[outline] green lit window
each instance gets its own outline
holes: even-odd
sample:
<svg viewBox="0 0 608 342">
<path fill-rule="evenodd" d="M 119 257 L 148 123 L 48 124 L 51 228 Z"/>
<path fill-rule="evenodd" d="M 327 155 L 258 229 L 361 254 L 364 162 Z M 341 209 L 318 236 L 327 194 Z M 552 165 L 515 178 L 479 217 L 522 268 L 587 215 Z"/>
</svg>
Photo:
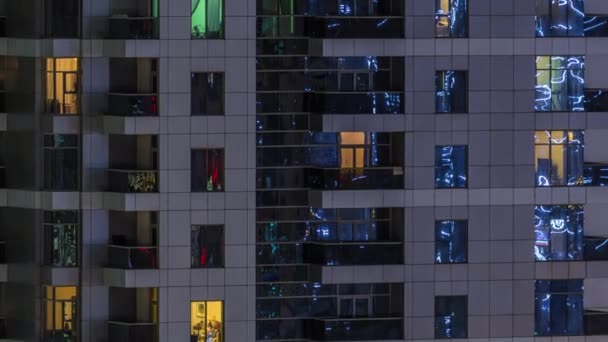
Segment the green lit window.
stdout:
<svg viewBox="0 0 608 342">
<path fill-rule="evenodd" d="M 224 7 L 223 0 L 191 0 L 191 35 L 193 39 L 222 39 L 224 36 Z"/>
</svg>

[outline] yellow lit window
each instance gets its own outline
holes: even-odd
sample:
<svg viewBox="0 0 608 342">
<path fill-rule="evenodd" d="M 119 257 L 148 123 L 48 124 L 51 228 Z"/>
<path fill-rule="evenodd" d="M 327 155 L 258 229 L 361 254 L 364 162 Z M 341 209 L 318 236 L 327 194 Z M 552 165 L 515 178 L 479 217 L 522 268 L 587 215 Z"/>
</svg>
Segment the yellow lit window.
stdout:
<svg viewBox="0 0 608 342">
<path fill-rule="evenodd" d="M 341 168 L 363 168 L 365 165 L 365 142 L 366 134 L 363 132 L 341 132 L 340 135 L 341 146 L 340 153 L 340 164 Z"/>
<path fill-rule="evenodd" d="M 223 301 L 195 301 L 191 303 L 191 341 L 204 342 L 223 342 Z"/>
<path fill-rule="evenodd" d="M 47 58 L 46 65 L 46 108 L 48 113 L 59 114 L 78 114 L 78 58 Z"/>
<path fill-rule="evenodd" d="M 78 318 L 76 313 L 77 307 L 77 288 L 72 286 L 57 287 L 49 286 L 44 286 L 44 293 L 45 319 L 45 336 L 52 338 L 58 336 L 65 337 L 67 341 L 76 336 L 75 322 Z"/>
</svg>

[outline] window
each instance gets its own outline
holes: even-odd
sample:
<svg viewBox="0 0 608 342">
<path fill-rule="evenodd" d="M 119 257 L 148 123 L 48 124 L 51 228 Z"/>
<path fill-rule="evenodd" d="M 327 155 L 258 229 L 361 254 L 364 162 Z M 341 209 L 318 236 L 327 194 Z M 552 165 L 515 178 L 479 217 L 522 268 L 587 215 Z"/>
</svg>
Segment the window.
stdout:
<svg viewBox="0 0 608 342">
<path fill-rule="evenodd" d="M 79 186 L 79 152 L 78 135 L 66 135 L 59 134 L 55 135 L 44 135 L 44 187 L 48 190 L 77 190 Z"/>
<path fill-rule="evenodd" d="M 449 220 L 445 221 L 435 221 L 435 263 L 463 263 L 467 261 L 467 221 L 460 221 Z"/>
<path fill-rule="evenodd" d="M 191 320 L 190 333 L 191 337 L 190 341 L 203 342 L 223 342 L 223 302 L 219 301 L 193 301 L 191 304 Z"/>
<path fill-rule="evenodd" d="M 435 188 L 467 188 L 467 146 L 437 146 L 435 149 Z"/>
<path fill-rule="evenodd" d="M 220 149 L 208 149 L 206 150 L 192 150 L 191 155 L 191 192 L 207 192 L 224 191 L 224 151 Z"/>
<path fill-rule="evenodd" d="M 45 340 L 52 341 L 68 341 L 66 342 L 76 341 L 77 335 L 76 328 L 78 324 L 77 321 L 79 318 L 77 314 L 77 287 L 71 286 L 53 287 L 55 286 L 45 286 L 43 290 L 44 292 L 44 310 L 45 322 L 44 326 Z"/>
<path fill-rule="evenodd" d="M 467 338 L 467 296 L 437 296 L 435 299 L 435 338 Z"/>
<path fill-rule="evenodd" d="M 436 23 L 436 37 L 441 37 L 462 38 L 468 36 L 468 13 L 467 0 L 436 0 L 436 15 L 435 19 Z"/>
<path fill-rule="evenodd" d="M 46 112 L 54 114 L 78 114 L 79 109 L 78 98 L 79 87 L 78 76 L 78 58 L 47 58 L 46 63 Z"/>
<path fill-rule="evenodd" d="M 61 38 L 78 38 L 79 34 L 79 13 L 80 11 L 79 0 L 48 0 L 44 2 L 45 8 L 45 31 L 46 37 Z"/>
<path fill-rule="evenodd" d="M 551 111 L 585 111 L 585 97 L 584 90 L 585 78 L 584 74 L 585 56 L 536 56 L 536 75 L 535 110 L 540 112 Z"/>
<path fill-rule="evenodd" d="M 584 131 L 535 131 L 535 148 L 536 186 L 575 186 L 584 184 Z"/>
<path fill-rule="evenodd" d="M 575 260 L 581 260 L 583 256 L 583 242 L 584 238 L 583 225 L 583 219 L 584 215 L 583 206 L 579 205 L 547 206 L 537 205 L 535 208 L 535 243 L 534 250 L 536 261 Z"/>
<path fill-rule="evenodd" d="M 583 280 L 537 280 L 535 283 L 535 334 L 539 336 L 555 336 L 582 335 L 583 331 Z"/>
<path fill-rule="evenodd" d="M 436 81 L 436 113 L 465 113 L 468 111 L 467 104 L 467 71 L 459 71 L 449 70 L 447 71 L 437 71 L 435 79 Z"/>
<path fill-rule="evenodd" d="M 224 115 L 224 73 L 211 72 L 209 73 L 191 73 L 191 115 Z"/>
<path fill-rule="evenodd" d="M 203 268 L 201 267 L 214 268 L 223 267 L 224 263 L 224 230 L 223 226 L 217 225 L 201 225 L 199 226 L 192 226 L 191 233 L 191 267 L 196 268 Z"/>
<path fill-rule="evenodd" d="M 570 0 L 566 1 L 544 0 L 536 0 L 536 37 L 554 37 L 581 36 L 585 36 L 585 25 L 584 0 Z"/>
<path fill-rule="evenodd" d="M 75 211 L 44 211 L 44 248 L 45 264 L 58 267 L 74 267 L 78 265 L 77 243 L 78 233 L 78 213 Z"/>
<path fill-rule="evenodd" d="M 222 39 L 224 36 L 224 7 L 223 0 L 191 0 L 191 35 L 193 39 Z"/>
</svg>

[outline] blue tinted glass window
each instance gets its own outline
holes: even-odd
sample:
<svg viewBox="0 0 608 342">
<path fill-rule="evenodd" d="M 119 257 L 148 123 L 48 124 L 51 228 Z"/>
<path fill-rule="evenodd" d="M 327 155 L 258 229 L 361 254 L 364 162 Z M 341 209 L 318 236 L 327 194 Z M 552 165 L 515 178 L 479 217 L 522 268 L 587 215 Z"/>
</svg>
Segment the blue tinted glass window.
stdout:
<svg viewBox="0 0 608 342">
<path fill-rule="evenodd" d="M 435 149 L 435 188 L 463 188 L 467 187 L 467 146 L 437 146 Z"/>
<path fill-rule="evenodd" d="M 535 244 L 534 251 L 536 261 L 569 260 L 581 260 L 583 255 L 583 241 L 584 237 L 583 226 L 583 219 L 584 215 L 583 206 L 579 205 L 557 206 L 539 206 L 535 207 Z"/>
<path fill-rule="evenodd" d="M 539 336 L 556 336 L 579 335 L 583 334 L 583 280 L 537 280 L 535 284 L 535 334 Z"/>
<path fill-rule="evenodd" d="M 447 71 L 438 71 L 435 78 L 436 84 L 436 113 L 467 113 L 467 79 L 466 81 L 467 71 L 459 71 L 449 70 Z"/>
<path fill-rule="evenodd" d="M 585 18 L 584 7 L 584 0 L 536 0 L 536 37 L 553 37 L 576 36 L 581 36 L 586 35 L 584 31 L 587 19 Z"/>
<path fill-rule="evenodd" d="M 468 9 L 467 0 L 436 0 L 436 37 L 445 37 L 460 38 L 468 36 Z"/>
<path fill-rule="evenodd" d="M 437 296 L 435 299 L 435 338 L 467 338 L 467 296 Z"/>
<path fill-rule="evenodd" d="M 536 175 L 535 180 L 536 186 L 577 186 L 584 185 L 585 180 L 584 173 L 584 131 L 536 131 L 535 136 L 535 157 Z"/>
<path fill-rule="evenodd" d="M 435 263 L 462 263 L 467 261 L 467 225 L 466 221 L 460 221 L 449 220 L 445 221 L 436 221 L 435 226 Z"/>
<path fill-rule="evenodd" d="M 585 111 L 585 96 L 584 92 L 585 80 L 584 72 L 585 60 L 585 56 L 536 56 L 536 74 L 535 111 Z"/>
</svg>

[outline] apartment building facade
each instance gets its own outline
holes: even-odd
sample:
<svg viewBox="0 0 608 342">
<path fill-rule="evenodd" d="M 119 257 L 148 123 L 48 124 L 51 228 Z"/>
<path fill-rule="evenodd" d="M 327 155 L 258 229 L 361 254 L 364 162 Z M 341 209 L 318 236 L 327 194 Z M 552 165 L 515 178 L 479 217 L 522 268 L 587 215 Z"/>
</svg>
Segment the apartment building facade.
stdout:
<svg viewBox="0 0 608 342">
<path fill-rule="evenodd" d="M 25 0 L 0 4 L 0 341 L 151 341 L 155 342 L 332 341 L 604 341 L 608 332 L 608 232 L 602 218 L 608 204 L 608 76 L 608 2 L 600 0 Z"/>
</svg>

